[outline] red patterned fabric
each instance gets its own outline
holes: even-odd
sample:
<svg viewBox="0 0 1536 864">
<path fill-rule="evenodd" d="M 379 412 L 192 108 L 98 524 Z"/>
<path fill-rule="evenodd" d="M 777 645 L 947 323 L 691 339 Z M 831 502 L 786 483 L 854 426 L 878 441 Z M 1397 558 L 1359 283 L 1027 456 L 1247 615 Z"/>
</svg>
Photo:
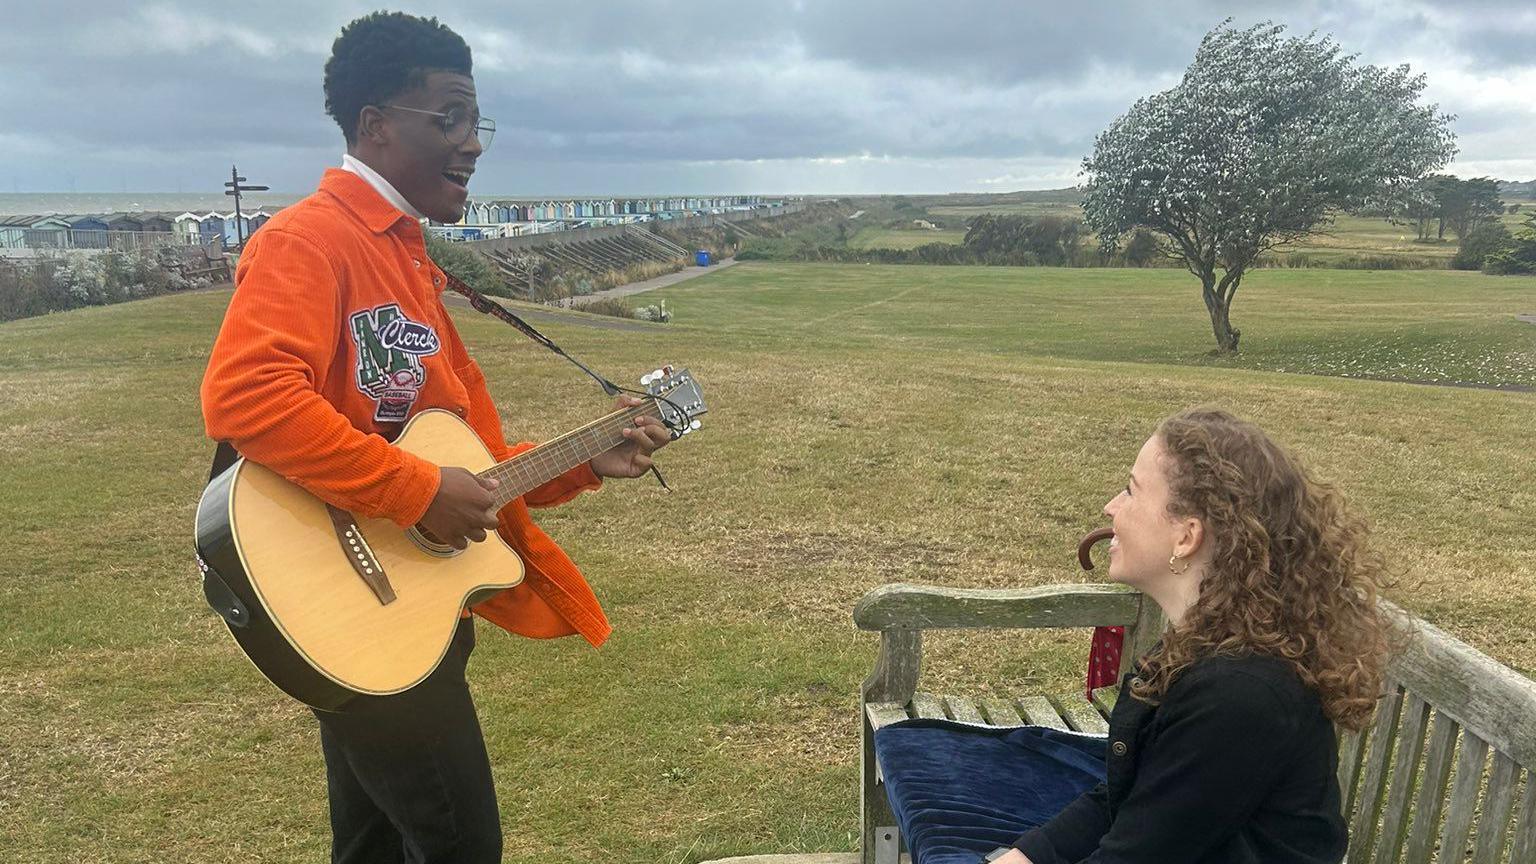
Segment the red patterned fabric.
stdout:
<svg viewBox="0 0 1536 864">
<path fill-rule="evenodd" d="M 1096 627 L 1093 633 L 1087 673 L 1085 695 L 1090 696 L 1094 689 L 1118 683 L 1124 632 L 1124 626 L 1113 627 Z"/>
</svg>

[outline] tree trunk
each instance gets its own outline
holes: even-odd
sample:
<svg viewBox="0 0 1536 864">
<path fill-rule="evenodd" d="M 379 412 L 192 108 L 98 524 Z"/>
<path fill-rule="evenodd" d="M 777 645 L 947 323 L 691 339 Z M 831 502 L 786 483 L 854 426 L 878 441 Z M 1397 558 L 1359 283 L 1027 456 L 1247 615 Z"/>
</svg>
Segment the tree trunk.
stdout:
<svg viewBox="0 0 1536 864">
<path fill-rule="evenodd" d="M 1200 274 L 1203 289 L 1202 294 L 1209 313 L 1219 353 L 1237 353 L 1241 331 L 1231 326 L 1229 316 L 1229 301 L 1224 295 L 1232 277 L 1229 275 L 1218 287 L 1214 272 Z"/>
<path fill-rule="evenodd" d="M 1237 353 L 1240 336 L 1240 330 L 1232 327 L 1229 320 L 1229 306 L 1219 301 L 1210 310 L 1213 331 L 1218 344 L 1218 351 L 1222 353 Z"/>
</svg>

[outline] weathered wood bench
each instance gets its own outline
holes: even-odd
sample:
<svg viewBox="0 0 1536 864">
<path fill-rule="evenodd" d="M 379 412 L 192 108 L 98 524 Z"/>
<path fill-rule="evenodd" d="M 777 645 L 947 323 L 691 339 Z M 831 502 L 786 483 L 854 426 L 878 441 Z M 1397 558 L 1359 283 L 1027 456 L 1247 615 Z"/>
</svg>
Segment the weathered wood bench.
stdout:
<svg viewBox="0 0 1536 864">
<path fill-rule="evenodd" d="M 1373 724 L 1363 732 L 1340 735 L 1339 774 L 1343 812 L 1351 832 L 1347 864 L 1450 864 L 1536 864 L 1536 683 L 1389 603 L 1383 606 L 1411 635 L 1405 650 L 1393 659 Z M 1105 732 L 1116 693 L 1112 687 L 1096 691 L 1091 705 L 1079 690 L 1068 694 L 970 698 L 918 692 L 924 629 L 1127 627 L 1121 671 L 1155 643 L 1165 624 L 1158 607 L 1139 593 L 1119 585 L 1068 585 L 1016 590 L 974 590 L 897 584 L 872 590 L 853 611 L 859 629 L 881 632 L 879 655 L 861 690 L 861 860 L 866 864 L 895 864 L 904 846 L 889 806 L 873 747 L 873 730 L 908 717 L 934 717 L 998 726 L 1027 723 L 1088 732 Z"/>
</svg>

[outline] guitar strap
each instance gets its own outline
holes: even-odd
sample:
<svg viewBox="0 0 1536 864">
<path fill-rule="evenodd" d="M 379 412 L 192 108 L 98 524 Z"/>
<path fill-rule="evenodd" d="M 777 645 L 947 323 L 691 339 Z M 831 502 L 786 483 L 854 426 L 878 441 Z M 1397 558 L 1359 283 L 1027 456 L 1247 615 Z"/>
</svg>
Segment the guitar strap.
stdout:
<svg viewBox="0 0 1536 864">
<path fill-rule="evenodd" d="M 608 396 L 617 396 L 622 389 L 569 355 L 552 341 L 521 318 L 500 304 L 493 301 L 445 270 L 448 287 L 467 298 L 472 307 L 480 312 L 491 315 L 514 327 L 534 341 L 571 362 L 599 383 Z"/>
</svg>

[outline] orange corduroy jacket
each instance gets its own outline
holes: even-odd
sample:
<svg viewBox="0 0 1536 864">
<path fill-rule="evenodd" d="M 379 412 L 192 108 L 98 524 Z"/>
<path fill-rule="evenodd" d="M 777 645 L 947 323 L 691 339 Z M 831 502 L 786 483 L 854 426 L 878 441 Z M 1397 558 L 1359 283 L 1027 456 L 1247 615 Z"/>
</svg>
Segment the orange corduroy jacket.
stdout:
<svg viewBox="0 0 1536 864">
<path fill-rule="evenodd" d="M 274 215 L 248 243 L 236 270 L 236 289 L 213 348 L 200 392 L 207 435 L 231 443 L 240 454 L 285 476 L 319 498 L 348 511 L 409 526 L 420 520 L 439 488 L 438 466 L 389 444 L 412 414 L 431 407 L 454 411 L 470 425 L 498 461 L 535 445 L 508 446 L 481 370 L 470 357 L 442 303 L 444 276 L 427 254 L 420 224 L 392 206 L 359 176 L 331 168 L 314 194 Z M 526 580 L 473 607 L 475 613 L 511 632 L 542 639 L 578 633 L 597 646 L 612 632 L 593 592 L 569 557 L 531 521 L 528 507 L 556 506 L 601 483 L 585 463 L 507 505 L 499 515 L 499 533 L 525 561 Z"/>
</svg>

